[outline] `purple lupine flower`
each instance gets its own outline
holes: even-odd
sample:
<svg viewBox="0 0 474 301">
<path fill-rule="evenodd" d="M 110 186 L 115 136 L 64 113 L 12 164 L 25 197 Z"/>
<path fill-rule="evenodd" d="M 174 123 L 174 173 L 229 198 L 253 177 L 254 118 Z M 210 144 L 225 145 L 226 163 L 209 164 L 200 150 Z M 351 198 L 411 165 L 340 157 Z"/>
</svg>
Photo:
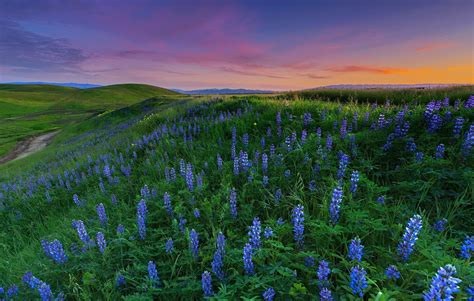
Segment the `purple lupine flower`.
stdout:
<svg viewBox="0 0 474 301">
<path fill-rule="evenodd" d="M 253 220 L 252 224 L 253 225 L 249 227 L 248 236 L 249 234 L 249 242 L 252 246 L 255 249 L 259 249 L 261 245 L 261 230 L 262 232 L 260 218 L 256 217 Z"/>
<path fill-rule="evenodd" d="M 125 227 L 121 224 L 118 225 L 116 230 L 117 234 L 121 235 L 122 234 L 125 232 Z"/>
<path fill-rule="evenodd" d="M 50 258 L 58 264 L 62 264 L 66 262 L 67 262 L 68 258 L 66 254 L 60 241 L 56 239 L 55 241 L 49 242 L 45 240 L 42 240 L 41 243 L 46 256 Z"/>
<path fill-rule="evenodd" d="M 126 280 L 124 276 L 122 274 L 118 274 L 116 278 L 116 282 L 115 286 L 118 288 L 124 286 L 126 284 Z"/>
<path fill-rule="evenodd" d="M 306 130 L 302 130 L 301 137 L 301 144 L 305 144 L 306 142 L 307 136 L 307 132 Z"/>
<path fill-rule="evenodd" d="M 172 239 L 171 238 L 167 240 L 165 246 L 165 251 L 167 254 L 171 254 L 173 252 L 174 248 L 174 243 Z"/>
<path fill-rule="evenodd" d="M 271 287 L 270 287 L 264 291 L 262 295 L 264 301 L 273 301 L 274 298 L 276 294 L 274 289 Z"/>
<path fill-rule="evenodd" d="M 415 243 L 422 228 L 422 217 L 419 215 L 414 215 L 409 221 L 401 241 L 398 246 L 398 254 L 403 261 L 408 261 L 410 255 L 413 251 Z"/>
<path fill-rule="evenodd" d="M 410 138 L 410 140 L 409 138 L 406 144 L 406 147 L 407 151 L 411 152 L 415 152 L 417 148 L 417 147 L 413 139 L 414 138 Z"/>
<path fill-rule="evenodd" d="M 79 237 L 82 242 L 86 245 L 90 245 L 91 241 L 84 224 L 82 220 L 76 220 L 78 221 L 74 221 L 74 227 L 75 227 Z"/>
<path fill-rule="evenodd" d="M 292 216 L 293 228 L 294 238 L 295 242 L 300 249 L 303 245 L 304 241 L 304 209 L 303 205 L 297 205 L 292 211 Z"/>
<path fill-rule="evenodd" d="M 244 145 L 245 146 L 247 147 L 249 143 L 249 137 L 248 133 L 244 133 L 242 137 L 242 141 Z"/>
<path fill-rule="evenodd" d="M 148 276 L 150 280 L 152 287 L 157 288 L 159 285 L 159 281 L 160 281 L 156 267 L 156 265 L 153 261 L 149 261 L 148 264 Z"/>
<path fill-rule="evenodd" d="M 199 209 L 195 208 L 193 212 L 193 213 L 195 217 L 195 218 L 199 218 L 200 217 L 200 213 Z"/>
<path fill-rule="evenodd" d="M 234 174 L 236 177 L 239 173 L 239 167 L 240 161 L 238 157 L 237 156 L 234 160 Z"/>
<path fill-rule="evenodd" d="M 194 187 L 194 183 L 193 170 L 192 166 L 189 162 L 186 166 L 186 173 L 185 178 L 187 187 L 189 191 L 193 191 Z"/>
<path fill-rule="evenodd" d="M 269 179 L 268 176 L 264 175 L 262 179 L 262 183 L 265 188 L 268 184 Z"/>
<path fill-rule="evenodd" d="M 350 279 L 350 286 L 354 295 L 358 296 L 362 298 L 364 294 L 364 291 L 368 286 L 366 278 L 366 274 L 367 274 L 363 267 L 357 266 L 351 268 Z"/>
<path fill-rule="evenodd" d="M 173 209 L 171 203 L 171 198 L 169 193 L 167 192 L 165 192 L 163 198 L 163 200 L 165 208 L 166 211 L 169 216 L 173 216 Z"/>
<path fill-rule="evenodd" d="M 338 223 L 340 215 L 340 208 L 342 203 L 343 193 L 342 188 L 339 186 L 334 189 L 332 198 L 329 209 L 330 216 L 331 222 L 334 225 Z"/>
<path fill-rule="evenodd" d="M 116 194 L 112 194 L 111 197 L 111 202 L 114 206 L 118 205 L 118 201 L 116 196 L 114 195 Z"/>
<path fill-rule="evenodd" d="M 315 264 L 315 260 L 313 256 L 308 256 L 304 258 L 304 265 L 307 267 L 313 267 Z"/>
<path fill-rule="evenodd" d="M 316 182 L 313 178 L 309 183 L 309 189 L 312 193 L 313 192 L 316 190 Z"/>
<path fill-rule="evenodd" d="M 184 178 L 186 175 L 186 164 L 184 160 L 185 159 L 180 159 L 180 175 Z"/>
<path fill-rule="evenodd" d="M 468 295 L 467 301 L 474 301 L 474 285 L 472 285 L 466 288 L 467 297 Z"/>
<path fill-rule="evenodd" d="M 385 270 L 385 274 L 388 279 L 395 279 L 393 280 L 399 279 L 401 275 L 396 266 L 392 265 L 389 265 L 387 269 Z"/>
<path fill-rule="evenodd" d="M 343 119 L 341 123 L 340 132 L 341 141 L 342 140 L 344 140 L 346 138 L 347 134 L 347 120 L 345 119 Z"/>
<path fill-rule="evenodd" d="M 103 203 L 101 203 L 96 206 L 96 210 L 99 218 L 99 220 L 102 226 L 106 226 L 107 222 L 107 217 Z"/>
<path fill-rule="evenodd" d="M 211 264 L 212 268 L 212 270 L 221 281 L 223 281 L 224 277 L 224 273 L 222 269 L 223 267 L 223 261 L 225 254 L 225 236 L 220 232 L 217 237 L 216 250 L 214 254 L 213 260 Z"/>
<path fill-rule="evenodd" d="M 311 113 L 307 112 L 303 114 L 303 126 L 306 127 L 310 124 L 312 120 L 312 116 Z"/>
<path fill-rule="evenodd" d="M 81 200 L 79 198 L 77 194 L 74 194 L 73 196 L 73 200 L 76 205 L 80 207 L 81 206 L 83 205 Z"/>
<path fill-rule="evenodd" d="M 325 287 L 329 287 L 329 278 L 328 278 L 331 272 L 330 267 L 329 269 L 329 264 L 327 261 L 323 260 L 321 260 L 318 267 L 317 274 L 319 285 L 321 288 Z"/>
<path fill-rule="evenodd" d="M 337 179 L 342 179 L 345 175 L 346 169 L 349 162 L 349 156 L 341 152 L 339 164 L 339 167 L 337 173 Z"/>
<path fill-rule="evenodd" d="M 423 152 L 416 152 L 415 154 L 415 158 L 416 162 L 420 162 L 422 161 L 424 156 Z"/>
<path fill-rule="evenodd" d="M 284 224 L 286 222 L 282 219 L 284 218 L 279 217 L 276 222 L 278 226 L 279 224 L 280 226 Z"/>
<path fill-rule="evenodd" d="M 268 168 L 268 157 L 266 153 L 263 153 L 262 156 L 262 170 L 264 173 L 267 172 Z"/>
<path fill-rule="evenodd" d="M 327 288 L 322 288 L 320 292 L 320 301 L 333 301 L 332 292 Z"/>
<path fill-rule="evenodd" d="M 468 109 L 469 108 L 474 108 L 474 95 L 471 95 L 468 99 L 464 104 L 464 108 Z"/>
<path fill-rule="evenodd" d="M 439 144 L 436 149 L 436 151 L 435 158 L 438 159 L 443 159 L 445 150 L 444 144 Z"/>
<path fill-rule="evenodd" d="M 253 275 L 254 273 L 254 266 L 252 258 L 253 254 L 252 246 L 250 243 L 246 243 L 243 250 L 243 260 L 245 273 L 248 275 Z"/>
<path fill-rule="evenodd" d="M 7 297 L 9 298 L 13 298 L 13 297 L 18 295 L 19 291 L 18 285 L 14 284 L 10 286 L 7 291 Z"/>
<path fill-rule="evenodd" d="M 386 121 L 385 116 L 382 112 L 379 116 L 378 121 L 378 129 L 383 129 L 385 126 L 387 122 Z"/>
<path fill-rule="evenodd" d="M 463 117 L 459 117 L 455 119 L 455 122 L 453 130 L 453 134 L 455 137 L 459 137 L 461 133 L 463 126 L 464 122 L 464 118 Z"/>
<path fill-rule="evenodd" d="M 273 236 L 273 231 L 271 227 L 266 227 L 264 231 L 264 236 L 267 240 L 268 239 Z"/>
<path fill-rule="evenodd" d="M 352 171 L 350 181 L 350 192 L 354 194 L 356 193 L 359 180 L 359 172 L 357 171 Z"/>
<path fill-rule="evenodd" d="M 44 282 L 41 282 L 41 283 L 38 288 L 37 287 L 39 293 L 42 300 L 43 301 L 50 301 L 53 299 L 53 295 L 50 286 Z"/>
<path fill-rule="evenodd" d="M 471 151 L 474 147 L 474 124 L 471 124 L 467 133 L 465 136 L 465 139 L 462 145 L 462 155 L 466 157 L 470 155 Z"/>
<path fill-rule="evenodd" d="M 283 196 L 282 191 L 279 187 L 275 192 L 274 199 L 275 197 L 275 203 L 279 203 L 282 197 Z"/>
<path fill-rule="evenodd" d="M 357 238 L 352 239 L 350 244 L 349 247 L 349 252 L 348 256 L 350 260 L 355 260 L 359 262 L 361 262 L 362 259 L 364 246 L 361 243 L 361 241 L 359 237 L 355 237 Z"/>
<path fill-rule="evenodd" d="M 285 139 L 285 144 L 288 152 L 290 152 L 292 149 L 292 144 L 291 137 L 287 136 Z"/>
<path fill-rule="evenodd" d="M 193 258 L 197 259 L 198 258 L 199 250 L 199 242 L 198 233 L 193 229 L 192 229 L 189 234 L 190 243 L 189 243 L 191 254 L 193 257 Z"/>
<path fill-rule="evenodd" d="M 233 187 L 230 193 L 230 210 L 232 218 L 234 218 L 234 220 L 237 216 L 237 194 L 234 188 Z"/>
<path fill-rule="evenodd" d="M 453 294 L 459 292 L 459 285 L 462 281 L 460 279 L 453 277 L 456 273 L 456 268 L 452 265 L 448 264 L 443 267 L 440 267 L 435 276 L 433 276 L 429 291 L 424 293 L 423 297 L 425 301 L 438 300 L 449 300 L 453 299 Z"/>
<path fill-rule="evenodd" d="M 291 171 L 288 169 L 284 171 L 284 175 L 287 179 L 288 178 L 291 176 Z"/>
<path fill-rule="evenodd" d="M 105 249 L 107 245 L 104 234 L 102 232 L 98 232 L 96 236 L 96 238 L 97 244 L 101 253 L 104 253 Z"/>
<path fill-rule="evenodd" d="M 217 162 L 218 170 L 221 171 L 223 166 L 223 160 L 221 156 L 219 155 L 221 154 L 217 154 Z"/>
<path fill-rule="evenodd" d="M 141 197 L 148 200 L 149 198 L 150 200 L 150 192 L 149 188 L 145 183 L 144 187 L 142 187 L 140 191 Z"/>
<path fill-rule="evenodd" d="M 332 137 L 329 133 L 326 139 L 326 149 L 329 151 L 333 150 L 332 149 L 333 142 Z"/>
<path fill-rule="evenodd" d="M 447 219 L 443 218 L 441 219 L 436 221 L 433 225 L 434 230 L 441 232 L 445 230 L 446 222 L 447 224 Z"/>
<path fill-rule="evenodd" d="M 172 181 L 176 181 L 176 172 L 174 168 L 171 168 L 170 171 L 170 177 Z"/>
<path fill-rule="evenodd" d="M 184 233 L 185 233 L 185 226 L 187 222 L 186 218 L 183 217 L 185 216 L 179 215 L 178 220 L 178 226 L 181 232 Z"/>
<path fill-rule="evenodd" d="M 212 280 L 211 275 L 208 271 L 204 271 L 202 274 L 202 288 L 204 296 L 209 297 L 213 295 L 214 295 L 214 293 L 212 287 Z"/>
<path fill-rule="evenodd" d="M 468 236 L 470 237 L 466 237 L 460 248 L 461 252 L 460 253 L 460 257 L 464 259 L 469 259 L 474 256 L 474 236 Z"/>
<path fill-rule="evenodd" d="M 146 201 L 142 199 L 138 204 L 137 209 L 137 222 L 138 226 L 139 236 L 141 240 L 145 239 L 146 235 L 146 218 L 147 212 Z"/>
</svg>

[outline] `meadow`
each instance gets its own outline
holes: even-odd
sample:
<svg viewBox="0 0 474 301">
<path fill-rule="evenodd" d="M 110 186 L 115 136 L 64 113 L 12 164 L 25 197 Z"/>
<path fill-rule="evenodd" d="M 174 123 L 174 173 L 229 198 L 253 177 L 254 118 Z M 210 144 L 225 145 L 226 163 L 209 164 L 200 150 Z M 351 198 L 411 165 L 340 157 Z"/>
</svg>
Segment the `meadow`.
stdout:
<svg viewBox="0 0 474 301">
<path fill-rule="evenodd" d="M 178 95 L 178 93 L 168 90 L 152 86 L 137 84 L 126 84 L 107 86 L 89 89 L 81 89 L 48 85 L 26 85 L 0 84 L 0 158 L 12 150 L 21 140 L 44 133 L 60 130 L 67 126 L 84 120 L 92 116 L 133 104 L 147 98 L 162 95 Z"/>
<path fill-rule="evenodd" d="M 375 91 L 346 91 L 335 98 L 300 94 L 268 96 L 196 97 L 175 95 L 155 97 L 66 126 L 51 146 L 29 157 L 0 167 L 0 300 L 202 300 L 435 300 L 474 300 L 474 219 L 474 90 L 464 87 L 450 90 L 425 91 L 413 99 L 407 98 L 411 91 Z"/>
</svg>

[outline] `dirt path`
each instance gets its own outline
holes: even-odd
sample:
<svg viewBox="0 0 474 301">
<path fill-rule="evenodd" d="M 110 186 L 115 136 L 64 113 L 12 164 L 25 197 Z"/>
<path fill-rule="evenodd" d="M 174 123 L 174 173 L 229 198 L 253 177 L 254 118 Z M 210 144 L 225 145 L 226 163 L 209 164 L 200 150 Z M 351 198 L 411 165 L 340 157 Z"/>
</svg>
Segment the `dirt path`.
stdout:
<svg viewBox="0 0 474 301">
<path fill-rule="evenodd" d="M 54 131 L 56 132 L 51 132 L 37 136 L 31 137 L 19 142 L 16 146 L 11 152 L 4 156 L 0 158 L 0 164 L 6 163 L 10 161 L 23 158 L 46 147 L 52 139 L 60 131 Z"/>
</svg>

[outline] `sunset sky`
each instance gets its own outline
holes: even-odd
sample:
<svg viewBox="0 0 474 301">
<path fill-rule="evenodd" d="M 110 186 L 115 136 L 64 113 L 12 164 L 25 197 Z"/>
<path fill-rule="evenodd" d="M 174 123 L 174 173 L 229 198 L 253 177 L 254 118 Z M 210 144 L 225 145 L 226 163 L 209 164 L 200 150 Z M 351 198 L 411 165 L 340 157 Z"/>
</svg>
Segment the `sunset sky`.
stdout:
<svg viewBox="0 0 474 301">
<path fill-rule="evenodd" d="M 168 88 L 194 89 L 199 88 L 246 88 L 283 90 L 308 88 L 333 84 L 474 83 L 474 0 L 388 1 L 325 0 L 285 1 L 196 1 L 93 1 L 1 0 L 0 5 L 0 82 L 17 81 L 43 81 L 109 84 L 131 82 L 147 83 Z"/>
</svg>

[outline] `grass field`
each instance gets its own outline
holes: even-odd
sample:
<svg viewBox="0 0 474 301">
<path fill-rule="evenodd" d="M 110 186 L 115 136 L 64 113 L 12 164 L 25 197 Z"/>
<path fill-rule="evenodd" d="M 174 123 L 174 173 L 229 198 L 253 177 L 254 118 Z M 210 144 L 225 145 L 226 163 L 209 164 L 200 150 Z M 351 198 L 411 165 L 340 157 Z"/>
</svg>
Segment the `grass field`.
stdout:
<svg viewBox="0 0 474 301">
<path fill-rule="evenodd" d="M 474 99 L 462 88 L 440 92 L 432 103 L 433 91 L 420 94 L 414 102 L 404 98 L 411 92 L 366 91 L 362 100 L 345 103 L 330 98 L 302 97 L 233 96 L 224 98 L 160 96 L 64 126 L 62 135 L 49 147 L 24 159 L 0 167 L 0 286 L 16 300 L 64 298 L 68 300 L 198 300 L 206 298 L 221 300 L 273 300 L 306 300 L 348 300 L 418 300 L 436 293 L 439 285 L 452 285 L 452 295 L 462 301 L 473 294 L 474 272 L 472 268 L 474 216 Z M 360 95 L 360 91 L 344 91 L 343 98 Z M 406 99 L 403 104 L 384 102 L 388 99 Z"/>
<path fill-rule="evenodd" d="M 179 93 L 157 87 L 138 84 L 126 84 L 84 89 L 44 85 L 20 85 L 0 84 L 0 157 L 12 149 L 21 140 L 45 132 L 61 129 L 66 125 L 79 122 L 91 116 L 132 104 L 150 97 L 164 95 L 173 96 Z"/>
</svg>

